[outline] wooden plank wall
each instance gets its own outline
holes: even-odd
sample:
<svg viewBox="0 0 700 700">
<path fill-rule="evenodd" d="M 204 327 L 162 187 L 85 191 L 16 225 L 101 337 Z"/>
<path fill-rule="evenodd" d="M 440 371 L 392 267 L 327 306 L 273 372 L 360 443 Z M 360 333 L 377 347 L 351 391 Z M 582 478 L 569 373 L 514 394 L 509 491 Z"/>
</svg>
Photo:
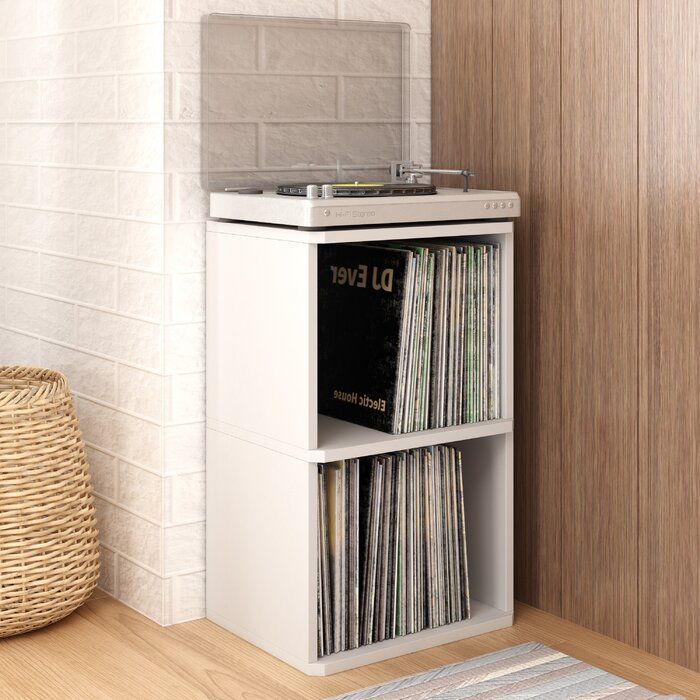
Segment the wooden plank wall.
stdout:
<svg viewBox="0 0 700 700">
<path fill-rule="evenodd" d="M 700 71 L 700 2 L 692 0 L 433 0 L 433 165 L 470 165 L 482 173 L 476 186 L 518 190 L 523 200 L 523 215 L 516 225 L 516 598 L 700 671 L 700 313 L 700 119 Z"/>
<path fill-rule="evenodd" d="M 493 63 L 493 87 L 497 102 L 492 118 L 493 158 L 490 174 L 495 188 L 539 193 L 537 197 L 524 199 L 516 240 L 515 320 L 518 347 L 532 347 L 533 353 L 515 353 L 516 396 L 526 398 L 516 403 L 517 497 L 516 596 L 523 601 L 534 601 L 546 611 L 561 614 L 561 528 L 549 525 L 561 521 L 561 445 L 558 435 L 561 429 L 561 337 L 550 330 L 559 323 L 561 278 L 561 223 L 558 202 L 561 195 L 560 150 L 560 39 L 558 7 L 549 1 L 524 3 L 519 0 L 500 0 L 493 4 L 493 55 L 500 58 Z M 551 433 L 535 429 L 541 423 L 553 426 Z"/>
<path fill-rule="evenodd" d="M 640 263 L 643 271 L 640 304 L 642 364 L 640 400 L 640 527 L 639 644 L 648 651 L 696 669 L 700 668 L 700 199 L 700 2 L 695 0 L 641 0 L 639 10 L 640 121 L 639 126 L 640 166 Z"/>
<path fill-rule="evenodd" d="M 484 138 L 482 123 L 492 117 L 492 47 L 491 42 L 492 0 L 470 0 L 471 12 L 465 13 L 461 2 L 435 2 L 432 7 L 432 22 L 439 26 L 453 27 L 454 31 L 445 32 L 442 41 L 432 44 L 432 62 L 451 69 L 432 74 L 434 94 L 451 95 L 450 101 L 454 112 L 441 111 L 433 112 L 432 131 L 444 134 L 445 146 L 443 158 L 445 168 L 461 168 L 460 159 L 465 152 L 469 152 L 470 167 L 483 175 L 482 186 L 489 187 L 490 167 L 492 161 L 491 134 Z M 459 186 L 459 182 L 447 180 L 442 183 L 447 186 Z"/>
<path fill-rule="evenodd" d="M 562 44 L 562 201 L 562 384 L 563 419 L 562 424 L 562 616 L 633 645 L 637 640 L 637 339 L 637 265 L 636 0 L 565 0 L 562 4 L 561 24 Z"/>
</svg>

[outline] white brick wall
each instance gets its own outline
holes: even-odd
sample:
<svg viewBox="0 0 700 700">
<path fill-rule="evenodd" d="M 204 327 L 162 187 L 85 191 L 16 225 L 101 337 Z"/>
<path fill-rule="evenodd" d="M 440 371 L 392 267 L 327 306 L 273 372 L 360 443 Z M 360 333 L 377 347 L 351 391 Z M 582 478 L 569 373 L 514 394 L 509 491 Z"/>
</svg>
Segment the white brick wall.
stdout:
<svg viewBox="0 0 700 700">
<path fill-rule="evenodd" d="M 208 201 L 200 181 L 200 20 L 210 12 L 405 21 L 412 25 L 413 158 L 429 161 L 429 81 L 430 1 L 421 0 L 0 0 L 0 362 L 53 366 L 67 374 L 75 394 L 96 493 L 102 544 L 102 586 L 126 603 L 164 624 L 200 617 L 204 611 L 204 229 Z M 300 75 L 292 90 L 310 104 L 318 97 L 318 84 Z M 251 143 L 250 165 L 256 165 L 256 132 L 236 134 L 237 143 Z M 374 105 L 352 103 L 360 120 L 383 108 L 379 98 Z M 282 81 L 274 89 L 285 100 L 291 84 Z M 281 157 L 298 157 L 282 150 Z"/>
<path fill-rule="evenodd" d="M 171 413 L 163 347 L 165 332 L 165 259 L 163 117 L 165 100 L 163 62 L 164 4 L 156 0 L 2 0 L 0 8 L 0 72 L 0 350 L 0 363 L 34 363 L 57 368 L 67 375 L 74 391 L 88 452 L 99 515 L 103 555 L 102 586 L 160 622 L 169 621 L 172 583 L 166 579 L 164 542 L 165 507 L 164 445 Z"/>
</svg>

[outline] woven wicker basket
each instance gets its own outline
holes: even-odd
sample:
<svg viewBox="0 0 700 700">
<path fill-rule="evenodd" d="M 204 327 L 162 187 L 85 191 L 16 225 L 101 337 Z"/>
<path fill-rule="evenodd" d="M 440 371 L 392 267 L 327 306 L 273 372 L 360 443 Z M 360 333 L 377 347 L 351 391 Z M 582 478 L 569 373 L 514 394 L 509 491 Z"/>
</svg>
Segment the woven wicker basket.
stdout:
<svg viewBox="0 0 700 700">
<path fill-rule="evenodd" d="M 67 381 L 61 373 L 39 368 L 0 365 L 0 638 L 45 626 L 68 615 L 89 597 L 97 582 L 99 567 L 96 521 L 84 449 Z"/>
</svg>

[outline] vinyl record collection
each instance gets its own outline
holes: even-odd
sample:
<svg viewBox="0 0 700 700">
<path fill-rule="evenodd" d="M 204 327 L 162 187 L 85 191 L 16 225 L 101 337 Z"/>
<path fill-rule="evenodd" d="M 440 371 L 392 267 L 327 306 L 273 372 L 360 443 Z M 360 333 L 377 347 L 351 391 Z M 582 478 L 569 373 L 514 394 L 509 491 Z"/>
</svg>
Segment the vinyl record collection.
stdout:
<svg viewBox="0 0 700 700">
<path fill-rule="evenodd" d="M 402 325 L 397 396 L 397 412 L 393 432 L 400 433 L 494 419 L 500 416 L 498 359 L 499 355 L 499 265 L 500 251 L 498 245 L 454 243 L 440 245 L 432 242 L 407 249 L 412 253 Z"/>
<path fill-rule="evenodd" d="M 319 254 L 319 409 L 328 415 L 396 434 L 500 418 L 500 245 L 451 240 L 445 241 L 424 241 L 354 245 L 342 244 L 322 247 Z"/>
<path fill-rule="evenodd" d="M 323 656 L 470 618 L 464 497 L 460 452 L 450 446 L 435 446 L 319 465 L 318 482 L 318 654 Z"/>
</svg>

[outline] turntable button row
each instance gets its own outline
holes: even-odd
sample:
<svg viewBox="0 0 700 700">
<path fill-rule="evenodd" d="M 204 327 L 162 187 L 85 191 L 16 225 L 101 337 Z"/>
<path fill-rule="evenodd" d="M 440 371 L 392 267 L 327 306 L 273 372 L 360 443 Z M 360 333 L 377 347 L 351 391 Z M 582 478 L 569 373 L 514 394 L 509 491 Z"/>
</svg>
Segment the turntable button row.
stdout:
<svg viewBox="0 0 700 700">
<path fill-rule="evenodd" d="M 513 208 L 513 202 L 506 202 L 502 201 L 500 202 L 493 202 L 489 203 L 487 202 L 483 205 L 485 209 L 489 209 L 504 208 L 508 207 L 509 208 Z"/>
</svg>

